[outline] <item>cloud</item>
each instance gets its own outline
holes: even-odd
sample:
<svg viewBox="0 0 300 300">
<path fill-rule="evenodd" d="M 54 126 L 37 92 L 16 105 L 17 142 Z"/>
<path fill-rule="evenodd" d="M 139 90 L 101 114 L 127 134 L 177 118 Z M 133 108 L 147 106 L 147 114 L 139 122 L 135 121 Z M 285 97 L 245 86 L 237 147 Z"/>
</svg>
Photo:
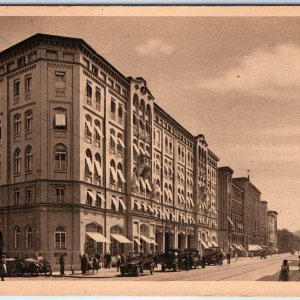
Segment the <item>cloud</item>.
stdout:
<svg viewBox="0 0 300 300">
<path fill-rule="evenodd" d="M 247 56 L 243 57 L 238 67 L 233 68 L 220 76 L 212 78 L 200 78 L 193 86 L 203 89 L 211 90 L 217 92 L 236 92 L 253 94 L 276 98 L 288 97 L 298 99 L 300 95 L 300 47 L 294 44 L 278 45 L 271 50 L 259 49 Z"/>
<path fill-rule="evenodd" d="M 140 54 L 146 56 L 151 56 L 156 57 L 162 55 L 170 55 L 174 52 L 175 48 L 172 46 L 159 39 L 151 38 L 153 39 L 150 39 L 143 44 L 136 47 L 136 51 Z"/>
</svg>

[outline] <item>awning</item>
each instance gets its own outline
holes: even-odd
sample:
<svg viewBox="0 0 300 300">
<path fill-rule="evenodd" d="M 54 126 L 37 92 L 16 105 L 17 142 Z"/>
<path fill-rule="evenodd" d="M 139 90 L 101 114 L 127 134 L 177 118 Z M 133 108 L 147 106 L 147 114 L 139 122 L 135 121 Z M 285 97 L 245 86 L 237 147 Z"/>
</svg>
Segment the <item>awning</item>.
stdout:
<svg viewBox="0 0 300 300">
<path fill-rule="evenodd" d="M 151 157 L 149 152 L 147 151 L 149 150 L 145 150 L 145 155 L 150 158 Z"/>
<path fill-rule="evenodd" d="M 98 242 L 110 243 L 110 240 L 109 240 L 101 234 L 96 232 L 86 232 L 87 235 L 95 241 Z"/>
<path fill-rule="evenodd" d="M 102 194 L 98 192 L 96 193 L 99 198 L 100 196 L 101 201 L 101 205 L 103 209 L 103 203 L 107 201 L 106 200 Z"/>
<path fill-rule="evenodd" d="M 234 224 L 230 217 L 228 215 L 228 220 L 233 227 L 234 225 Z"/>
<path fill-rule="evenodd" d="M 145 212 L 148 211 L 148 207 L 147 203 L 142 203 L 143 208 Z"/>
<path fill-rule="evenodd" d="M 161 168 L 161 164 L 159 160 L 158 159 L 154 160 L 156 161 L 156 163 L 159 167 L 160 168 Z"/>
<path fill-rule="evenodd" d="M 66 126 L 66 116 L 67 115 L 63 114 L 56 113 L 55 116 L 55 125 L 58 126 Z"/>
<path fill-rule="evenodd" d="M 120 144 L 122 148 L 126 148 L 125 147 L 124 143 L 121 138 L 117 138 L 118 143 Z"/>
<path fill-rule="evenodd" d="M 117 172 L 123 184 L 124 183 L 126 182 L 126 181 L 123 174 L 121 170 L 118 169 Z"/>
<path fill-rule="evenodd" d="M 134 200 L 134 206 L 135 204 L 140 211 L 141 208 L 141 204 L 139 202 L 135 201 Z"/>
<path fill-rule="evenodd" d="M 234 251 L 235 250 L 233 246 L 231 245 L 229 245 L 230 249 Z"/>
<path fill-rule="evenodd" d="M 167 163 L 164 163 L 164 169 L 168 171 L 168 167 Z"/>
<path fill-rule="evenodd" d="M 146 184 L 143 178 L 140 178 L 140 181 L 144 190 L 146 190 Z"/>
<path fill-rule="evenodd" d="M 260 247 L 257 245 L 252 244 L 248 245 L 248 250 L 251 251 L 255 251 L 260 250 Z"/>
<path fill-rule="evenodd" d="M 152 189 L 150 183 L 148 179 L 146 179 L 145 182 L 147 188 L 149 192 L 152 192 Z"/>
<path fill-rule="evenodd" d="M 139 150 L 142 155 L 145 155 L 145 151 L 144 150 L 140 145 Z"/>
<path fill-rule="evenodd" d="M 116 183 L 118 180 L 117 175 L 117 171 L 112 167 L 110 167 L 110 171 L 113 179 Z"/>
<path fill-rule="evenodd" d="M 154 213 L 155 209 L 154 211 L 154 207 L 153 209 L 150 204 L 147 204 L 147 206 L 150 212 L 153 213 Z"/>
<path fill-rule="evenodd" d="M 126 206 L 122 198 L 119 197 L 119 203 L 122 207 L 123 210 L 126 210 Z"/>
<path fill-rule="evenodd" d="M 213 241 L 211 242 L 214 247 L 218 247 L 218 244 L 215 242 Z"/>
<path fill-rule="evenodd" d="M 210 247 L 214 247 L 213 246 L 211 242 L 207 241 L 207 245 Z"/>
<path fill-rule="evenodd" d="M 95 129 L 96 131 L 100 138 L 101 136 L 102 138 L 102 134 L 100 128 L 97 126 L 95 126 Z"/>
<path fill-rule="evenodd" d="M 92 133 L 93 131 L 92 132 L 92 127 L 90 123 L 91 122 L 86 121 L 85 123 L 87 127 L 89 132 Z"/>
<path fill-rule="evenodd" d="M 240 244 L 241 249 L 246 252 L 246 249 L 241 245 Z"/>
<path fill-rule="evenodd" d="M 96 160 L 94 161 L 96 162 L 94 162 L 98 176 L 101 176 L 101 169 L 100 162 Z"/>
<path fill-rule="evenodd" d="M 93 170 L 93 166 L 91 161 L 90 158 L 86 157 L 85 156 L 85 161 L 87 166 L 89 170 L 89 172 L 91 172 L 92 174 Z"/>
<path fill-rule="evenodd" d="M 152 237 L 151 239 L 150 239 L 152 244 L 157 245 L 158 245 Z"/>
<path fill-rule="evenodd" d="M 158 191 L 161 195 L 162 193 L 160 186 L 157 184 L 156 185 L 156 191 Z"/>
<path fill-rule="evenodd" d="M 192 197 L 190 197 L 190 200 L 191 206 L 194 206 L 194 203 Z"/>
<path fill-rule="evenodd" d="M 257 245 L 257 250 L 263 250 L 263 248 L 261 246 Z"/>
<path fill-rule="evenodd" d="M 127 243 L 131 243 L 133 242 L 129 240 L 124 236 L 120 234 L 111 234 L 111 238 L 112 237 L 119 242 L 122 243 L 126 244 Z"/>
<path fill-rule="evenodd" d="M 207 244 L 205 242 L 201 240 L 202 241 L 200 241 L 202 245 L 205 249 L 209 248 Z"/>
<path fill-rule="evenodd" d="M 87 192 L 89 196 L 93 199 L 94 202 L 95 200 L 95 196 L 92 192 L 88 190 Z"/>
<path fill-rule="evenodd" d="M 137 154 L 139 155 L 140 152 L 138 146 L 135 144 L 133 144 L 133 147 Z"/>
<path fill-rule="evenodd" d="M 111 199 L 115 206 L 116 211 L 119 211 L 119 201 L 113 196 L 112 195 Z"/>
<path fill-rule="evenodd" d="M 152 243 L 152 240 L 151 240 L 145 236 L 142 235 L 139 237 L 147 243 L 150 244 Z"/>
<path fill-rule="evenodd" d="M 169 168 L 168 166 L 169 170 L 169 171 L 172 175 L 174 173 L 173 169 L 169 164 Z"/>
<path fill-rule="evenodd" d="M 134 241 L 135 242 L 139 245 L 141 245 L 141 244 L 138 238 L 135 238 Z"/>
</svg>

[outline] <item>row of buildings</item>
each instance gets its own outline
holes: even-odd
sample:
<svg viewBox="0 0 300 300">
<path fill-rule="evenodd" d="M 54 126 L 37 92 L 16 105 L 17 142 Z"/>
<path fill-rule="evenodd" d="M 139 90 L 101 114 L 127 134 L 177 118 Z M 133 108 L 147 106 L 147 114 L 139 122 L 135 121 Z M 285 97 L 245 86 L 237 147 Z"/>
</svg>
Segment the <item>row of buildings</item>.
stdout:
<svg viewBox="0 0 300 300">
<path fill-rule="evenodd" d="M 0 250 L 14 256 L 20 253 L 30 255 L 41 251 L 52 263 L 57 261 L 62 252 L 66 254 L 68 264 L 75 266 L 79 264 L 79 255 L 85 252 L 89 254 L 110 252 L 114 255 L 126 251 L 163 251 L 169 248 L 179 248 L 196 247 L 202 252 L 208 247 L 221 246 L 226 251 L 249 251 L 252 245 L 261 244 L 270 245 L 270 237 L 276 238 L 276 229 L 267 235 L 269 215 L 276 217 L 276 212 L 267 212 L 266 202 L 260 201 L 260 193 L 247 178 L 232 178 L 233 171 L 229 168 L 218 168 L 219 157 L 211 151 L 203 134 L 195 136 L 189 132 L 157 104 L 144 79 L 128 77 L 122 74 L 81 39 L 37 34 L 0 53 Z M 248 206 L 256 210 L 250 217 Z M 256 212 L 260 212 L 258 221 Z"/>
</svg>

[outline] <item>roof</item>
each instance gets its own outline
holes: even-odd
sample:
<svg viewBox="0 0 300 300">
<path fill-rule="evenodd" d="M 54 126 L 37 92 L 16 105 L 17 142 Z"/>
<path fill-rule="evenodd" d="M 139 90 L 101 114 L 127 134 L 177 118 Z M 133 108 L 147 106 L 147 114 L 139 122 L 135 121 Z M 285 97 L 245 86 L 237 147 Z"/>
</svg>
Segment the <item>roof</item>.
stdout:
<svg viewBox="0 0 300 300">
<path fill-rule="evenodd" d="M 17 49 L 27 44 L 36 40 L 46 39 L 51 40 L 55 40 L 76 43 L 76 44 L 80 44 L 89 50 L 92 54 L 96 56 L 106 65 L 117 74 L 125 81 L 129 84 L 129 79 L 125 76 L 113 66 L 103 57 L 96 52 L 93 48 L 82 39 L 80 38 L 69 37 L 54 35 L 38 33 L 34 35 L 33 35 L 26 39 L 16 44 L 15 44 L 8 48 L 0 52 L 0 57 L 5 55 L 12 51 Z"/>
<path fill-rule="evenodd" d="M 242 185 L 246 183 L 248 184 L 260 194 L 261 194 L 260 190 L 253 184 L 251 182 L 249 178 L 247 177 L 236 177 L 238 178 L 234 178 L 232 179 L 234 183 L 238 184 L 242 184 Z"/>
</svg>

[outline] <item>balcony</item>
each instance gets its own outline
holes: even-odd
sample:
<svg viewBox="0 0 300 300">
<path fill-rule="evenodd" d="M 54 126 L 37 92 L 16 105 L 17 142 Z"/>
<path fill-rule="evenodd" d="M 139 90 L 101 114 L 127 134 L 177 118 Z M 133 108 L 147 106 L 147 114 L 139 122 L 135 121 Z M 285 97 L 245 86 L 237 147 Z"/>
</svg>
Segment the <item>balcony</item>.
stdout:
<svg viewBox="0 0 300 300">
<path fill-rule="evenodd" d="M 25 101 L 32 99 L 31 98 L 31 91 L 29 91 L 25 93 Z"/>
<path fill-rule="evenodd" d="M 116 114 L 112 112 L 111 113 L 111 119 L 115 121 L 116 119 Z"/>
<path fill-rule="evenodd" d="M 96 103 L 96 109 L 99 111 L 101 111 L 101 105 L 98 103 Z"/>
<path fill-rule="evenodd" d="M 118 124 L 122 126 L 123 124 L 123 118 L 118 117 Z"/>
<path fill-rule="evenodd" d="M 90 107 L 92 104 L 92 99 L 89 97 L 87 97 L 86 100 L 87 103 Z"/>
<path fill-rule="evenodd" d="M 140 137 L 144 139 L 145 139 L 145 134 L 146 136 L 145 132 L 146 131 L 141 129 L 140 132 Z"/>
<path fill-rule="evenodd" d="M 134 135 L 138 135 L 138 127 L 135 125 L 133 125 L 133 133 Z"/>
</svg>

